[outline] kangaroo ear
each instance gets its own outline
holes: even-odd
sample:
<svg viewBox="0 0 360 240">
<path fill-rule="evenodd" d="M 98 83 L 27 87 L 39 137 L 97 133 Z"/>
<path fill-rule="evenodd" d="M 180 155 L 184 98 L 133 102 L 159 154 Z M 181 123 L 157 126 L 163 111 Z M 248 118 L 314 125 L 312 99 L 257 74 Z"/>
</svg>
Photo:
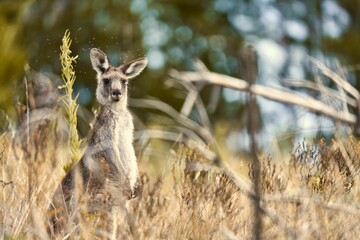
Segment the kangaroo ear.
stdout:
<svg viewBox="0 0 360 240">
<path fill-rule="evenodd" d="M 140 58 L 138 59 L 133 61 L 122 65 L 119 67 L 120 69 L 127 77 L 129 79 L 133 78 L 139 75 L 146 66 L 148 61 L 146 58 Z"/>
<path fill-rule="evenodd" d="M 99 73 L 104 73 L 110 66 L 107 56 L 104 52 L 99 49 L 95 48 L 92 48 L 90 52 L 90 57 L 93 68 L 93 69 Z"/>
</svg>

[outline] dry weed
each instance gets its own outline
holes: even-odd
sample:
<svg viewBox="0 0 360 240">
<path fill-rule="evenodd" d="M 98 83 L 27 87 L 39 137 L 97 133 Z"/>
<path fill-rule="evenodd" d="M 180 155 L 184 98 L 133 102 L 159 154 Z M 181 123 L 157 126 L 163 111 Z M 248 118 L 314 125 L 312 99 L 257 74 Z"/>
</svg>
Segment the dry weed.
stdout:
<svg viewBox="0 0 360 240">
<path fill-rule="evenodd" d="M 74 239 L 228 239 L 239 238 L 252 239 L 251 226 L 253 222 L 253 214 L 251 210 L 251 197 L 236 186 L 223 169 L 210 166 L 207 161 L 199 152 L 180 146 L 172 159 L 168 160 L 171 170 L 162 176 L 150 177 L 145 173 L 141 174 L 142 193 L 139 198 L 132 200 L 110 212 L 86 212 L 80 205 L 77 217 L 78 221 L 69 223 L 67 235 L 56 237 L 60 239 L 70 237 Z M 360 220 L 359 197 L 358 157 L 360 153 L 358 143 L 353 139 L 349 139 L 344 146 L 351 161 L 345 161 L 344 153 L 335 145 L 329 146 L 322 142 L 311 145 L 299 144 L 295 149 L 289 163 L 275 164 L 271 157 L 263 158 L 261 171 L 262 211 L 262 219 L 264 226 L 262 235 L 264 239 L 284 239 L 288 238 L 311 239 L 355 239 L 359 234 L 358 220 Z M 47 209 L 54 190 L 64 174 L 61 163 L 53 164 L 51 160 L 53 156 L 54 143 L 50 141 L 45 145 L 34 146 L 30 158 L 12 159 L 10 148 L 11 138 L 2 136 L 0 154 L 2 170 L 0 175 L 1 201 L 0 220 L 2 237 L 8 239 L 47 239 L 49 222 Z M 43 153 L 35 153 L 42 147 Z M 248 175 L 252 180 L 251 167 Z"/>
</svg>

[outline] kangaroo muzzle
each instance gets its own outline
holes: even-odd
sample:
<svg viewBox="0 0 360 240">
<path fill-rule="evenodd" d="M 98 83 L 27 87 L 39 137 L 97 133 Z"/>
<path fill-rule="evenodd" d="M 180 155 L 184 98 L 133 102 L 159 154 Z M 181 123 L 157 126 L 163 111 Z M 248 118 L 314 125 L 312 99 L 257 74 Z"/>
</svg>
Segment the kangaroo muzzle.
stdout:
<svg viewBox="0 0 360 240">
<path fill-rule="evenodd" d="M 119 101 L 122 94 L 120 90 L 112 90 L 111 95 L 112 99 L 115 101 Z"/>
</svg>

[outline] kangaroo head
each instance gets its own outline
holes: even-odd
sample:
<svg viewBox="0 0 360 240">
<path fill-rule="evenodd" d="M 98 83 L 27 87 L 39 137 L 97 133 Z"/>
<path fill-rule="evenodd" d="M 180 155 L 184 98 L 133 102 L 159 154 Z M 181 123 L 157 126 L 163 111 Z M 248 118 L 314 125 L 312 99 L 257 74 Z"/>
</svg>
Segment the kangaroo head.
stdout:
<svg viewBox="0 0 360 240">
<path fill-rule="evenodd" d="M 127 85 L 129 80 L 139 75 L 144 68 L 146 67 L 147 63 L 147 58 L 141 58 L 122 65 L 118 67 L 115 67 L 110 64 L 106 54 L 99 49 L 93 48 L 90 53 L 90 57 L 93 68 L 97 73 L 97 79 L 98 83 L 97 85 L 96 96 L 99 103 L 103 105 L 115 104 L 119 104 L 123 106 L 127 104 Z"/>
</svg>

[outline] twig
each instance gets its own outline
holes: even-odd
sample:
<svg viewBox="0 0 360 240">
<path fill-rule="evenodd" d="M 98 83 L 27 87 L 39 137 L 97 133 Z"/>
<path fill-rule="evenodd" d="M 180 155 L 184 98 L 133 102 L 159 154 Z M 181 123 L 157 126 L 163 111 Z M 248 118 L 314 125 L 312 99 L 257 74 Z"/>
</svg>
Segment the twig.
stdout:
<svg viewBox="0 0 360 240">
<path fill-rule="evenodd" d="M 342 78 L 336 73 L 314 58 L 313 57 L 309 57 L 312 62 L 319 68 L 324 75 L 328 77 L 333 81 L 340 87 L 344 89 L 345 91 L 351 95 L 357 100 L 359 100 L 360 99 L 360 95 L 356 88 L 355 88 L 348 82 Z"/>
<path fill-rule="evenodd" d="M 7 182 L 6 182 L 2 180 L 0 180 L 0 182 L 2 185 L 4 187 L 8 185 L 13 184 L 13 181 Z"/>
<path fill-rule="evenodd" d="M 185 87 L 188 91 L 188 93 L 181 110 L 180 112 L 186 116 L 188 116 L 189 115 L 191 110 L 195 104 L 196 100 L 198 97 L 200 90 L 203 86 L 203 83 L 201 86 L 197 87 L 190 83 L 189 82 L 179 81 L 179 83 Z M 206 67 L 201 61 L 197 60 L 194 61 L 194 66 L 199 73 L 206 72 L 208 71 Z"/>
<path fill-rule="evenodd" d="M 348 105 L 345 103 L 347 102 L 346 99 L 347 95 L 345 91 L 341 87 L 337 86 L 338 89 L 340 94 L 340 98 L 342 99 L 343 105 L 343 109 L 341 109 L 345 112 L 349 112 Z M 346 79 L 344 69 L 340 64 L 338 61 L 336 63 L 337 71 L 342 79 Z M 358 107 L 356 104 L 355 107 Z M 358 100 L 359 102 L 359 99 Z"/>
<path fill-rule="evenodd" d="M 238 238 L 235 233 L 230 230 L 224 226 L 221 226 L 220 230 L 224 237 L 226 237 L 226 239 L 231 240 L 237 240 Z"/>
<path fill-rule="evenodd" d="M 256 195 L 253 189 L 254 185 L 246 179 L 239 176 L 234 172 L 226 164 L 220 169 L 218 171 L 225 174 L 243 194 L 250 199 L 259 201 L 260 200 L 258 195 Z M 294 232 L 286 226 L 286 225 L 276 214 L 272 212 L 264 205 L 265 201 L 261 200 L 259 207 L 262 213 L 269 217 L 275 224 L 287 234 L 290 239 L 296 239 L 296 236 Z M 211 165 L 204 163 L 199 164 L 191 164 L 187 170 L 194 171 L 207 171 L 211 170 L 214 171 L 214 169 Z"/>
<path fill-rule="evenodd" d="M 133 99 L 133 98 L 129 101 L 129 105 L 133 107 L 150 108 L 159 110 L 167 114 L 173 118 L 174 120 L 198 133 L 207 143 L 212 142 L 213 142 L 213 137 L 210 131 L 202 126 L 176 111 L 176 110 L 169 105 L 161 101 L 152 99 Z"/>
<path fill-rule="evenodd" d="M 285 103 L 286 104 L 291 104 L 307 108 L 309 110 L 316 113 L 320 113 L 324 115 L 332 118 L 335 120 L 340 121 L 354 125 L 357 121 L 357 117 L 353 114 L 346 112 L 342 112 L 336 111 L 322 102 L 315 99 L 309 96 L 304 96 L 300 95 L 296 92 L 284 88 L 282 89 L 277 89 L 254 84 L 249 89 L 248 83 L 241 79 L 235 78 L 220 74 L 211 72 L 201 74 L 196 72 L 180 72 L 173 70 L 169 73 L 172 77 L 180 79 L 184 81 L 199 82 L 206 82 L 212 84 L 219 85 L 230 88 L 235 89 L 242 91 L 248 91 L 259 96 L 269 99 Z"/>
<path fill-rule="evenodd" d="M 139 130 L 135 132 L 134 137 L 137 140 L 145 140 L 150 138 L 154 138 L 166 140 L 175 142 L 179 142 L 182 138 L 187 137 L 187 138 L 182 140 L 181 142 L 186 143 L 184 144 L 189 145 L 189 140 L 187 139 L 191 139 L 193 140 L 198 144 L 202 145 L 206 145 L 201 138 L 192 131 L 186 128 L 182 127 L 174 127 L 176 131 L 172 131 L 164 130 L 162 126 L 162 129 L 154 129 L 149 129 Z"/>
<path fill-rule="evenodd" d="M 180 133 L 167 131 L 163 130 L 149 129 L 147 130 L 143 130 L 135 132 L 134 137 L 136 139 L 141 140 L 144 138 L 160 139 L 165 140 L 172 141 L 176 142 L 179 141 L 179 134 Z"/>
<path fill-rule="evenodd" d="M 25 86 L 26 96 L 26 121 L 27 125 L 26 130 L 26 141 L 27 145 L 29 145 L 30 139 L 30 121 L 29 123 L 30 115 L 29 98 L 29 91 L 28 82 L 26 77 L 24 77 Z"/>
<path fill-rule="evenodd" d="M 196 102 L 197 108 L 199 112 L 202 122 L 206 127 L 212 131 L 212 125 L 210 121 L 210 119 L 208 115 L 204 104 L 200 97 L 198 97 L 197 96 Z M 194 64 L 195 68 L 201 73 L 210 71 L 206 68 L 205 64 L 198 59 L 197 58 L 194 62 Z M 205 84 L 204 82 L 204 85 L 201 85 L 201 89 Z M 181 82 L 183 82 L 182 80 Z M 199 96 L 199 92 L 198 95 Z M 215 146 L 215 143 L 214 144 Z"/>
<path fill-rule="evenodd" d="M 277 225 L 279 227 L 287 234 L 290 239 L 296 239 L 296 234 L 286 226 L 286 224 L 280 220 L 280 219 L 277 215 L 273 213 L 268 209 L 263 206 L 263 203 L 261 203 L 260 206 L 261 211 L 267 216 L 271 219 L 271 221 Z"/>
<path fill-rule="evenodd" d="M 27 79 L 28 78 L 24 77 L 26 92 L 26 111 L 27 109 L 26 116 L 26 145 L 29 146 L 30 144 L 30 110 L 29 106 L 30 102 L 30 96 L 29 91 L 30 91 Z M 29 162 L 28 160 L 28 198 L 29 204 L 30 202 L 30 196 L 32 195 L 33 179 L 33 161 L 31 158 Z"/>
<path fill-rule="evenodd" d="M 188 86 L 188 92 L 187 97 L 186 97 L 182 107 L 180 111 L 180 113 L 186 116 L 190 116 L 189 115 L 195 104 L 196 100 L 198 97 L 199 91 L 192 86 Z"/>
<path fill-rule="evenodd" d="M 341 96 L 339 96 L 339 92 L 332 89 L 326 87 L 322 85 L 322 88 L 318 83 L 306 80 L 290 79 L 284 79 L 283 82 L 286 86 L 291 87 L 305 88 L 317 91 L 321 93 L 337 99 L 341 100 L 344 98 Z M 348 96 L 345 95 L 345 102 L 353 107 L 357 107 L 357 101 L 352 98 Z"/>
<path fill-rule="evenodd" d="M 354 174 L 356 173 L 356 171 L 354 167 L 354 163 L 353 165 L 352 162 L 348 153 L 343 143 L 341 141 L 339 142 L 333 142 L 334 146 L 339 148 L 342 155 L 346 164 L 349 168 L 351 173 Z M 335 132 L 335 135 L 336 139 L 340 139 L 339 133 L 337 132 Z"/>
<path fill-rule="evenodd" d="M 359 207 L 340 204 L 332 203 L 323 203 L 325 202 L 320 199 L 312 198 L 310 196 L 306 196 L 302 193 L 304 195 L 300 196 L 287 196 L 282 194 L 274 195 L 270 195 L 264 196 L 262 202 L 280 201 L 299 205 L 303 205 L 305 201 L 306 203 L 312 200 L 312 201 L 325 209 L 330 210 L 343 212 L 347 214 L 355 215 L 359 215 L 360 217 L 360 209 Z"/>
<path fill-rule="evenodd" d="M 212 129 L 212 125 L 204 104 L 202 100 L 199 96 L 200 91 L 206 83 L 201 83 L 200 85 L 194 86 L 194 84 L 190 82 L 182 81 L 176 81 L 188 90 L 188 93 L 181 110 L 181 113 L 186 116 L 189 116 L 191 110 L 195 106 L 199 113 L 202 125 L 210 131 L 212 136 L 214 135 Z M 200 73 L 204 73 L 209 71 L 204 64 L 197 58 L 194 62 L 194 68 Z M 218 146 L 216 141 L 214 137 L 212 137 L 210 143 L 214 150 L 217 156 L 218 161 L 215 162 L 216 165 L 219 165 L 221 161 Z M 176 80 L 178 79 L 173 79 Z"/>
<path fill-rule="evenodd" d="M 244 80 L 217 73 L 211 72 L 200 73 L 196 72 L 188 72 L 184 71 L 180 72 L 176 70 L 170 70 L 169 73 L 170 76 L 184 81 L 195 82 L 205 82 L 223 86 L 229 88 L 245 91 L 248 87 L 248 83 Z"/>
</svg>

